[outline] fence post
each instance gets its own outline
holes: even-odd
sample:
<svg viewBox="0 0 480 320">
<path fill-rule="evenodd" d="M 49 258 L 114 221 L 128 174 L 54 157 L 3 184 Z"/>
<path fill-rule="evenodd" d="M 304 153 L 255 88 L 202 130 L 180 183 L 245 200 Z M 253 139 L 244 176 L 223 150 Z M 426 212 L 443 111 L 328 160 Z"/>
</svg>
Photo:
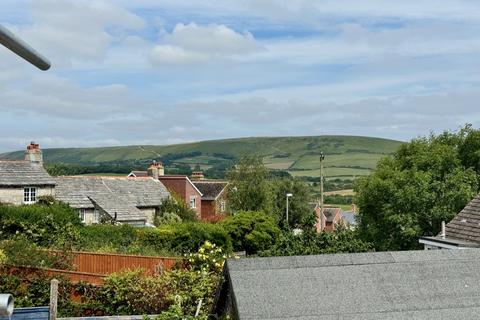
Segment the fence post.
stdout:
<svg viewBox="0 0 480 320">
<path fill-rule="evenodd" d="M 59 281 L 55 279 L 51 280 L 50 292 L 50 296 L 49 315 L 49 320 L 56 320 L 57 316 L 57 312 L 58 292 L 58 287 Z"/>
</svg>

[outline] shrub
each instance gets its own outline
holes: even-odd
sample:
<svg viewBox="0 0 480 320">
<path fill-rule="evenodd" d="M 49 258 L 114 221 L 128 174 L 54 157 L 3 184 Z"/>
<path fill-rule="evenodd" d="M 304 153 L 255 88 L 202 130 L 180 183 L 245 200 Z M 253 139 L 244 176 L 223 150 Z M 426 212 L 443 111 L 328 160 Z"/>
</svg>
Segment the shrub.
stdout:
<svg viewBox="0 0 480 320">
<path fill-rule="evenodd" d="M 82 225 L 76 212 L 65 204 L 59 203 L 55 203 L 51 205 L 34 205 L 16 206 L 0 205 L 0 239 L 13 239 L 20 234 L 30 241 L 44 247 L 60 247 L 71 246 L 78 240 L 79 236 L 76 229 Z"/>
<path fill-rule="evenodd" d="M 197 220 L 197 216 L 195 211 L 189 207 L 187 205 L 182 199 L 182 198 L 175 194 L 172 194 L 172 196 L 168 198 L 163 200 L 158 217 L 164 216 L 167 214 L 174 214 L 181 218 L 182 221 L 193 221 Z"/>
<path fill-rule="evenodd" d="M 231 239 L 222 226 L 218 225 L 201 222 L 187 222 L 183 223 L 170 225 L 163 225 L 155 229 L 143 229 L 139 234 L 139 244 L 143 246 L 148 246 L 153 247 L 158 250 L 167 250 L 183 254 L 197 251 L 207 240 L 223 248 L 227 253 L 232 251 Z"/>
<path fill-rule="evenodd" d="M 114 248 L 114 252 L 123 253 L 127 252 L 129 247 L 134 244 L 138 237 L 137 232 L 138 228 L 132 226 L 126 225 L 117 226 L 113 225 L 92 225 L 90 226 L 84 226 L 79 230 L 80 234 L 80 239 L 77 246 L 80 249 L 90 251 L 96 251 L 101 248 Z"/>
<path fill-rule="evenodd" d="M 187 255 L 188 263 L 191 270 L 201 272 L 215 272 L 220 273 L 223 269 L 224 262 L 227 256 L 220 247 L 217 246 L 208 241 L 207 241 L 199 248 L 198 252 Z"/>
<path fill-rule="evenodd" d="M 225 229 L 232 239 L 234 250 L 239 251 L 245 250 L 249 254 L 254 254 L 261 250 L 265 250 L 270 247 L 276 242 L 282 232 L 275 223 L 274 218 L 262 212 L 248 211 L 243 211 L 229 217 L 220 223 Z"/>
</svg>

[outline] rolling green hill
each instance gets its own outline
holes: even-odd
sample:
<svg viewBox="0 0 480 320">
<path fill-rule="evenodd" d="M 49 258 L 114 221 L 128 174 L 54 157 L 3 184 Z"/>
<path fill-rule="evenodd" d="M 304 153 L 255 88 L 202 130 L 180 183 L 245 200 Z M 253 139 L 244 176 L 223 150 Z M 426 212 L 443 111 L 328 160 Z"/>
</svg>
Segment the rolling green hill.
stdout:
<svg viewBox="0 0 480 320">
<path fill-rule="evenodd" d="M 62 163 L 88 165 L 109 164 L 136 165 L 143 164 L 147 165 L 153 159 L 160 160 L 167 163 L 172 162 L 186 164 L 192 167 L 199 165 L 204 169 L 247 155 L 256 155 L 263 156 L 267 168 L 285 170 L 295 176 L 319 176 L 319 155 L 322 150 L 326 154 L 325 165 L 326 176 L 330 178 L 337 177 L 349 178 L 370 173 L 375 167 L 378 160 L 396 150 L 403 142 L 386 139 L 354 136 L 308 136 L 306 137 L 262 137 L 216 140 L 174 145 L 160 146 L 150 145 L 90 148 L 66 148 L 44 149 L 44 158 L 46 163 Z M 21 159 L 24 154 L 23 150 L 0 155 L 0 159 Z"/>
</svg>

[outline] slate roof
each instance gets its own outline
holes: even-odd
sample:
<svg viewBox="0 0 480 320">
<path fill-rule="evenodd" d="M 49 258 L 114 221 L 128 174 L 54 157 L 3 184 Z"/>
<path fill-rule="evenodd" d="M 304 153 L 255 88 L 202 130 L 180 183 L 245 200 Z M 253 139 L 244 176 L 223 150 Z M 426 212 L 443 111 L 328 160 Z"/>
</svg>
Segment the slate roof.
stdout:
<svg viewBox="0 0 480 320">
<path fill-rule="evenodd" d="M 89 176 L 65 176 L 63 177 L 57 177 L 56 197 L 57 199 L 70 204 L 73 208 L 93 208 L 95 203 L 113 217 L 115 212 L 119 221 L 125 220 L 138 220 L 140 214 L 145 219 L 144 214 L 137 208 L 148 207 L 155 207 L 160 206 L 163 200 L 169 196 L 169 192 L 161 182 L 152 178 L 101 177 Z"/>
<path fill-rule="evenodd" d="M 223 192 L 226 187 L 228 183 L 223 181 L 202 180 L 200 181 L 192 181 L 193 183 L 196 187 L 202 194 L 202 200 L 214 200 Z"/>
<path fill-rule="evenodd" d="M 355 213 L 351 211 L 346 211 L 348 212 L 342 212 L 342 215 L 345 221 L 350 225 L 355 226 L 357 224 L 356 219 L 356 215 Z"/>
<path fill-rule="evenodd" d="M 446 237 L 453 239 L 480 244 L 480 194 L 478 194 L 459 214 L 446 225 Z"/>
<path fill-rule="evenodd" d="M 466 250 L 439 250 L 303 256 L 260 258 L 250 258 L 227 261 L 225 269 L 232 299 L 233 309 L 239 320 L 254 319 L 297 319 L 344 320 L 385 319 L 389 320 L 412 319 L 424 320 L 429 319 L 477 319 L 480 311 L 480 250 L 476 249 Z"/>
<path fill-rule="evenodd" d="M 11 187 L 16 186 L 55 186 L 55 179 L 48 174 L 41 164 L 28 161 L 0 161 L 0 186 L 7 186 Z"/>
<path fill-rule="evenodd" d="M 327 207 L 323 209 L 324 215 L 326 219 L 327 222 L 333 222 L 336 216 L 340 214 L 341 214 L 341 208 L 329 208 Z"/>
</svg>

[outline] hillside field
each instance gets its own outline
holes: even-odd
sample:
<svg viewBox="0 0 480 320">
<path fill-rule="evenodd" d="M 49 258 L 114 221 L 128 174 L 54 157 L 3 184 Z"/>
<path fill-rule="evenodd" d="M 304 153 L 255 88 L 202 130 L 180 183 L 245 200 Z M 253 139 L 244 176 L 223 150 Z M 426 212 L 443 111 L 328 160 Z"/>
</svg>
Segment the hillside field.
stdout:
<svg viewBox="0 0 480 320">
<path fill-rule="evenodd" d="M 104 164 L 146 166 L 153 159 L 167 163 L 185 164 L 193 168 L 198 165 L 204 170 L 238 159 L 246 155 L 257 155 L 263 157 L 265 165 L 270 169 L 288 171 L 292 176 L 319 177 L 319 155 L 322 150 L 325 155 L 324 167 L 327 179 L 351 179 L 355 177 L 369 174 L 376 166 L 379 159 L 394 152 L 403 142 L 379 138 L 352 136 L 307 136 L 305 137 L 261 137 L 215 140 L 164 146 L 151 145 L 108 147 L 88 148 L 60 148 L 44 149 L 44 160 L 48 163 L 60 163 L 86 165 L 99 165 Z M 0 154 L 0 159 L 22 159 L 24 155 L 23 151 Z"/>
</svg>

